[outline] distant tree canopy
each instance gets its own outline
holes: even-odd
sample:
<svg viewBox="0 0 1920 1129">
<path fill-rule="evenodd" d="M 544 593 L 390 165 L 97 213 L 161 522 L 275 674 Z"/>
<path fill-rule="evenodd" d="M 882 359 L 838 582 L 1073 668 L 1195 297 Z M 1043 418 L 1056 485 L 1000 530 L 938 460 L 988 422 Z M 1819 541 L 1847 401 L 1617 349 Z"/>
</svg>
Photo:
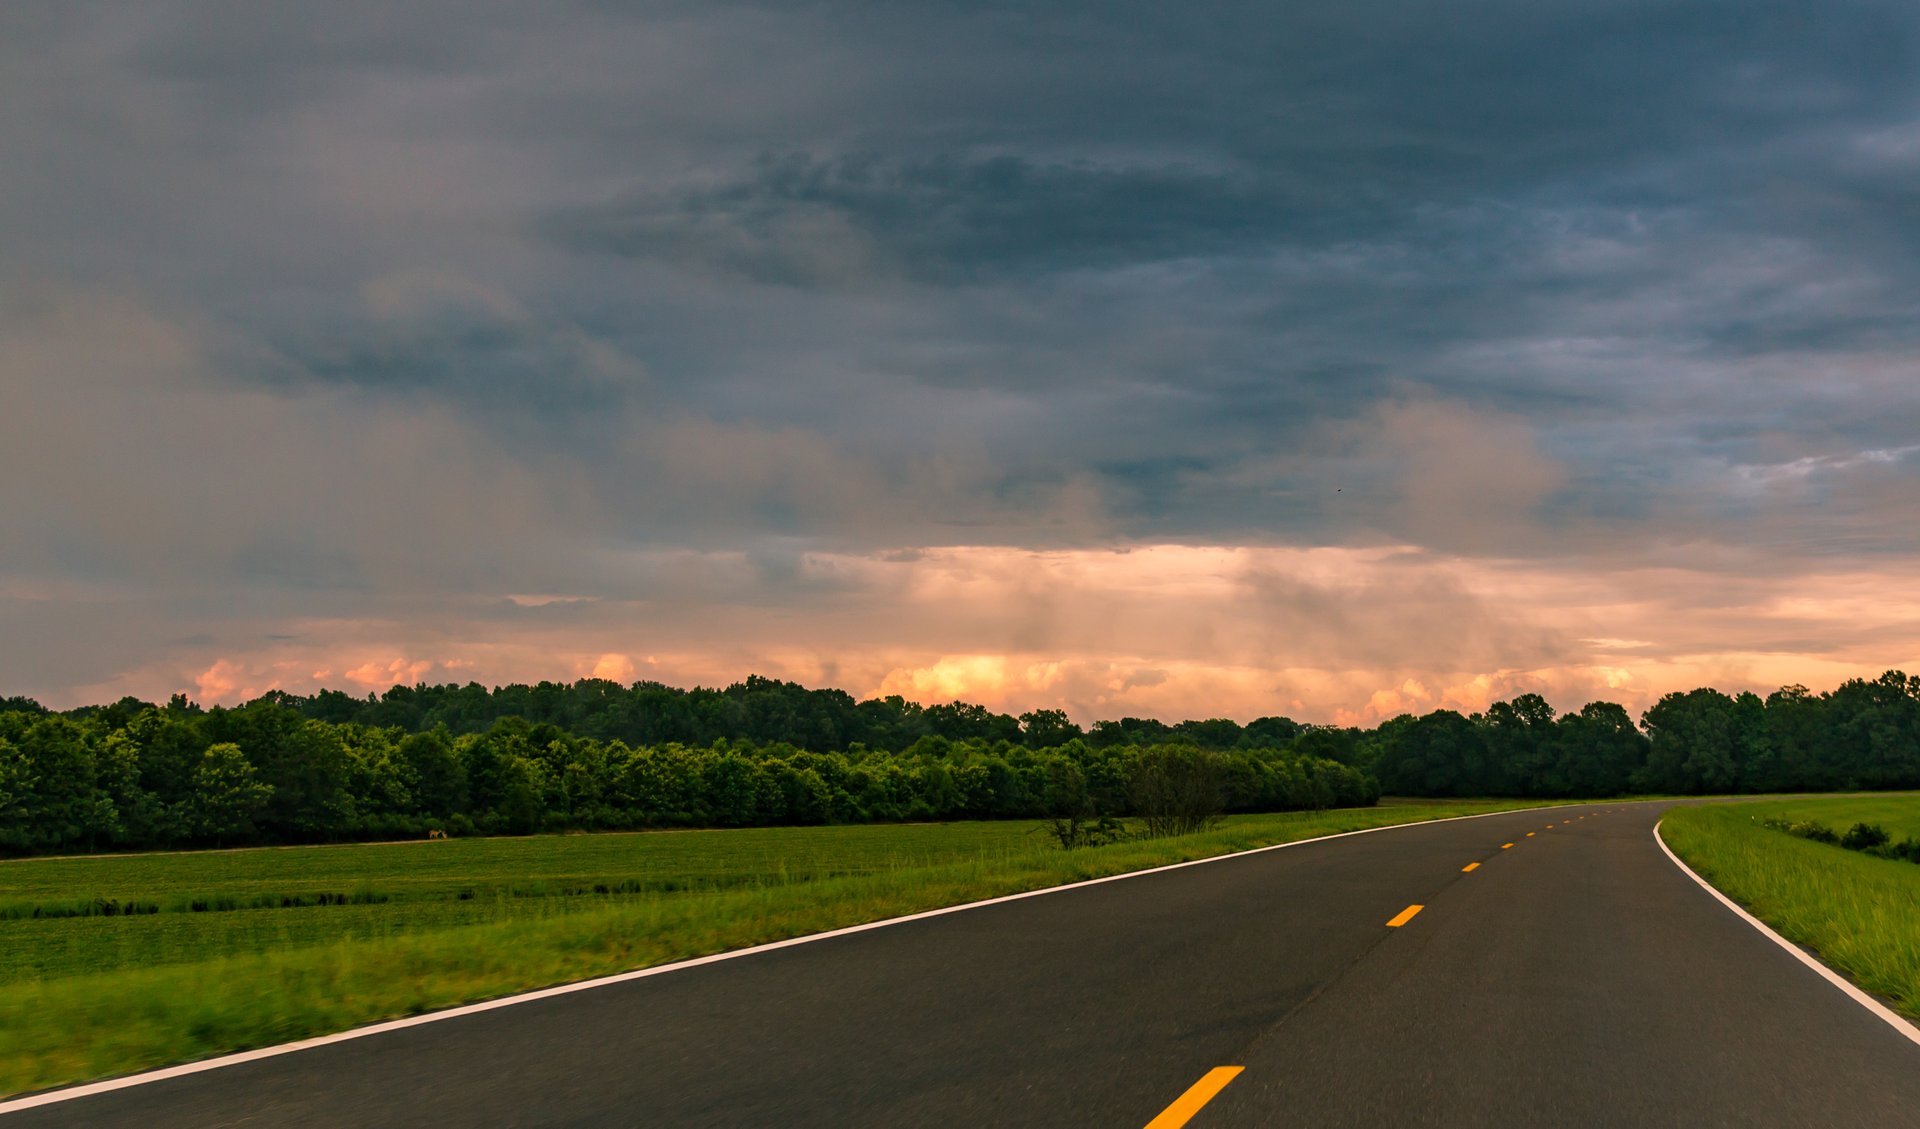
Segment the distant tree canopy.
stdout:
<svg viewBox="0 0 1920 1129">
<path fill-rule="evenodd" d="M 756 678 L 723 691 L 682 691 L 647 683 L 628 689 L 591 679 L 571 686 L 399 688 L 364 700 L 329 691 L 306 698 L 274 692 L 238 708 L 201 709 L 179 696 L 162 707 L 132 699 L 54 714 L 22 699 L 0 715 L 0 850 L 15 852 L 330 840 L 553 830 L 1134 814 L 1141 765 L 1173 759 L 1219 766 L 1216 810 L 1282 810 L 1370 804 L 1377 797 L 1371 777 L 1356 767 L 1290 749 L 1271 726 L 1264 744 L 1231 721 L 1159 728 L 1152 746 L 1091 740 L 1061 711 L 1038 711 L 1016 718 L 962 702 L 923 708 L 895 697 L 856 703 L 850 696 Z M 609 732 L 654 735 L 633 743 Z"/>
<path fill-rule="evenodd" d="M 19 852 L 352 839 L 548 830 L 974 818 L 1128 815 L 1185 827 L 1215 794 L 1228 812 L 1371 804 L 1380 793 L 1417 796 L 1603 797 L 1621 794 L 1920 788 L 1920 678 L 1892 672 L 1819 694 L 1792 685 L 1763 698 L 1704 689 L 1666 695 L 1635 723 L 1622 706 L 1599 701 L 1559 717 L 1539 695 L 1522 695 L 1471 716 L 1448 710 L 1396 717 L 1371 730 L 1301 724 L 1282 717 L 1186 721 L 1122 718 L 1080 729 L 1062 710 L 1036 710 L 1015 717 L 963 702 L 923 707 L 896 696 L 869 700 L 758 677 L 718 690 L 586 680 L 570 684 L 396 687 L 379 696 L 269 694 L 238 708 L 202 709 L 178 694 L 163 707 L 133 699 L 55 713 L 26 698 L 0 698 L 0 850 Z"/>
<path fill-rule="evenodd" d="M 1050 748 L 1080 737 L 1097 747 L 1184 742 L 1208 749 L 1282 748 L 1306 727 L 1282 717 L 1261 718 L 1244 727 L 1227 718 L 1169 724 L 1153 719 L 1127 718 L 1097 724 L 1089 735 L 1059 709 L 1035 710 L 1015 717 L 962 701 L 924 707 L 897 695 L 861 701 L 838 689 L 811 689 L 794 683 L 754 676 L 722 689 L 683 689 L 648 681 L 625 686 L 601 678 L 562 683 L 514 684 L 490 689 L 477 684 L 395 686 L 383 694 L 358 697 L 333 689 L 306 696 L 273 691 L 263 698 L 313 720 L 419 732 L 442 726 L 455 736 L 484 732 L 502 718 L 519 718 L 603 741 L 619 740 L 631 746 L 673 743 L 705 746 L 719 740 L 790 744 L 819 753 L 862 749 L 902 752 L 926 737 Z M 146 705 L 131 698 L 113 706 L 91 707 L 75 713 L 102 712 L 119 724 Z M 38 709 L 29 699 L 13 699 L 19 708 Z"/>
<path fill-rule="evenodd" d="M 1375 754 L 1370 766 L 1385 793 L 1439 796 L 1607 796 L 1628 793 L 1682 794 L 1920 788 L 1920 679 L 1894 670 L 1874 680 L 1854 680 L 1819 696 L 1800 686 L 1785 687 L 1763 699 L 1750 692 L 1731 697 L 1712 688 L 1667 694 L 1644 713 L 1637 728 L 1622 706 L 1597 701 L 1557 719 L 1538 695 L 1525 695 L 1470 717 L 1446 710 L 1388 721 L 1365 739 Z"/>
</svg>

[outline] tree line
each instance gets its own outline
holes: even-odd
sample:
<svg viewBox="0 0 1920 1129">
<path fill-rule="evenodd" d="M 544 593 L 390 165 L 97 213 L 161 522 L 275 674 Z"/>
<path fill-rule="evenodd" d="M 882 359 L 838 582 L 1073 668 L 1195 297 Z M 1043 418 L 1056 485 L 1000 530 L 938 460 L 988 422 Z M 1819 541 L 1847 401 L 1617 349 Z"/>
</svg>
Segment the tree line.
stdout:
<svg viewBox="0 0 1920 1129">
<path fill-rule="evenodd" d="M 900 753 L 924 737 L 1048 748 L 1079 738 L 1096 747 L 1181 742 L 1215 750 L 1283 745 L 1307 727 L 1283 717 L 1265 717 L 1243 726 L 1229 719 L 1190 720 L 1173 724 L 1133 717 L 1101 721 L 1084 730 L 1060 710 L 1035 710 L 1015 716 L 962 702 L 924 706 L 895 695 L 859 701 L 844 691 L 752 676 L 728 687 L 683 689 L 645 680 L 628 686 L 604 679 L 484 687 L 476 683 L 402 686 L 360 698 L 335 689 L 303 696 L 273 690 L 264 698 L 314 720 L 418 732 L 444 726 L 454 736 L 483 733 L 505 717 L 554 726 L 574 735 L 636 746 L 672 743 L 706 747 L 719 740 L 790 744 L 816 752 L 843 752 L 858 747 Z M 75 712 L 104 712 L 121 720 L 148 705 L 129 698 L 118 704 Z"/>
<path fill-rule="evenodd" d="M 203 709 L 179 695 L 163 706 L 134 699 L 54 713 L 25 698 L 0 699 L 0 851 L 119 849 L 556 830 L 1013 817 L 1081 821 L 1139 816 L 1148 827 L 1189 827 L 1212 811 L 1263 811 L 1369 804 L 1379 795 L 1560 797 L 1632 794 L 1920 788 L 1920 678 L 1892 672 L 1817 694 L 1795 685 L 1763 697 L 1704 689 L 1666 695 L 1635 722 L 1621 705 L 1599 701 L 1559 717 L 1541 696 L 1525 694 L 1469 716 L 1450 710 L 1397 717 L 1371 729 L 1304 725 L 1282 717 L 1176 722 L 1126 717 L 1081 728 L 1056 709 L 1009 715 L 961 702 L 925 707 L 895 697 L 856 701 L 848 694 L 756 677 L 723 689 L 681 690 L 650 682 L 396 687 L 381 695 L 271 693 L 240 707 Z"/>
<path fill-rule="evenodd" d="M 1390 719 L 1367 737 L 1372 753 L 1365 761 L 1386 793 L 1425 796 L 1604 797 L 1626 794 L 1681 794 L 1920 789 L 1920 678 L 1892 670 L 1875 680 L 1854 679 L 1820 695 L 1794 684 L 1763 697 L 1749 692 L 1731 696 L 1710 688 L 1667 694 L 1643 713 L 1638 725 L 1615 703 L 1595 702 L 1559 718 L 1539 695 L 1524 695 L 1469 717 L 1449 710 Z"/>
<path fill-rule="evenodd" d="M 0 713 L 0 851 L 21 852 L 300 842 L 562 830 L 1038 817 L 1075 819 L 1156 815 L 1166 778 L 1193 783 L 1212 797 L 1212 811 L 1269 811 L 1371 804 L 1377 797 L 1372 778 L 1359 768 L 1281 744 L 1221 751 L 1182 741 L 1152 745 L 1096 744 L 1077 736 L 1041 749 L 1010 741 L 925 735 L 898 752 L 862 747 L 820 752 L 788 742 L 718 738 L 705 746 L 670 742 L 639 746 L 570 732 L 554 724 L 505 715 L 478 733 L 456 734 L 442 723 L 421 730 L 319 720 L 271 695 L 236 709 L 199 709 L 180 697 L 164 706 L 128 702 L 62 714 L 21 707 Z"/>
</svg>

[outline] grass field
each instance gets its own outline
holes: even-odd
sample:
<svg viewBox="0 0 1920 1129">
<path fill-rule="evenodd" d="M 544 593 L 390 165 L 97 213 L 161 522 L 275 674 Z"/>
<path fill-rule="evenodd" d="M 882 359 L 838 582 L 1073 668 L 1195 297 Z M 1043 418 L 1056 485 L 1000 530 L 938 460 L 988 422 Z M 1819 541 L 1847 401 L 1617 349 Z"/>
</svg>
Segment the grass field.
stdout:
<svg viewBox="0 0 1920 1129">
<path fill-rule="evenodd" d="M 0 861 L 0 984 L 285 949 L 326 942 L 385 939 L 412 932 L 594 910 L 653 898 L 802 883 L 1006 856 L 1040 846 L 1031 823 L 979 822 L 945 824 L 746 829 L 727 831 L 488 838 L 278 849 Z M 106 916 L 54 916 L 98 910 L 101 902 L 160 912 Z M 309 904 L 326 898 L 348 904 Z"/>
<path fill-rule="evenodd" d="M 304 1037 L 543 986 L 999 895 L 1329 833 L 1512 808 L 1512 802 L 1471 802 L 1232 817 L 1214 831 L 1065 852 L 1049 846 L 1030 822 L 883 825 L 566 836 L 0 861 L 0 1095 Z M 142 913 L 81 916 L 107 902 Z"/>
<path fill-rule="evenodd" d="M 1785 834 L 1762 825 L 1767 819 L 1812 820 L 1842 832 L 1856 822 L 1879 823 L 1897 839 L 1920 835 L 1920 795 L 1878 795 L 1795 799 L 1670 809 L 1660 830 L 1668 845 L 1704 878 L 1790 940 L 1816 953 L 1822 960 L 1910 1017 L 1920 1018 L 1920 865 L 1900 860 L 1883 859 Z"/>
</svg>

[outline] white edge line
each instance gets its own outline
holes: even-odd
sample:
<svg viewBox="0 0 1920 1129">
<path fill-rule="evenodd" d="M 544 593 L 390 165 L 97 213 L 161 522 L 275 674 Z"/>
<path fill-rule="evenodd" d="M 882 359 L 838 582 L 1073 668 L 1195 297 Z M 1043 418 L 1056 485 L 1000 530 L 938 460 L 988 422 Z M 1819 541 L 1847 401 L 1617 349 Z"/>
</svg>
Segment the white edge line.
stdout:
<svg viewBox="0 0 1920 1129">
<path fill-rule="evenodd" d="M 1697 884 L 1765 937 L 1789 953 L 1797 960 L 1846 994 L 1854 1001 L 1893 1028 L 1912 1043 L 1920 1044 L 1920 1029 L 1844 977 L 1785 938 L 1705 880 L 1675 854 L 1660 835 L 1662 820 L 1656 822 L 1653 832 L 1655 840 L 1670 861 Z"/>
<path fill-rule="evenodd" d="M 303 1040 L 220 1056 L 0 1102 L 0 1115 L 124 1089 L 455 1018 L 843 936 L 1009 902 L 1351 836 L 1501 815 L 1559 805 L 1545 805 L 1386 825 L 1292 841 L 984 899 L 698 957 L 388 1021 Z"/>
</svg>

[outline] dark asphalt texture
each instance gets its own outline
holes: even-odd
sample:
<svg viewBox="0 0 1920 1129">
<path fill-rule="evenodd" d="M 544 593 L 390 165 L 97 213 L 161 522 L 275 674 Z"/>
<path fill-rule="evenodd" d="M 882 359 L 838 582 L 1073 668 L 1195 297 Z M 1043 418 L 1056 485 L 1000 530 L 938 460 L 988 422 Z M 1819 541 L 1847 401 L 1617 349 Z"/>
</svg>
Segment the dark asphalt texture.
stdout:
<svg viewBox="0 0 1920 1129">
<path fill-rule="evenodd" d="M 1527 812 L 1369 833 L 1006 903 L 373 1036 L 0 1117 L 4 1129 L 67 1126 L 209 1129 L 220 1126 L 488 1127 L 527 1126 L 1143 1126 L 1213 1066 L 1243 1065 L 1246 1070 L 1188 1124 L 1192 1126 L 1920 1126 L 1920 1050 L 1737 918 L 1667 861 L 1650 834 L 1664 803 Z M 1426 908 L 1398 930 L 1383 923 L 1414 902 Z"/>
</svg>

